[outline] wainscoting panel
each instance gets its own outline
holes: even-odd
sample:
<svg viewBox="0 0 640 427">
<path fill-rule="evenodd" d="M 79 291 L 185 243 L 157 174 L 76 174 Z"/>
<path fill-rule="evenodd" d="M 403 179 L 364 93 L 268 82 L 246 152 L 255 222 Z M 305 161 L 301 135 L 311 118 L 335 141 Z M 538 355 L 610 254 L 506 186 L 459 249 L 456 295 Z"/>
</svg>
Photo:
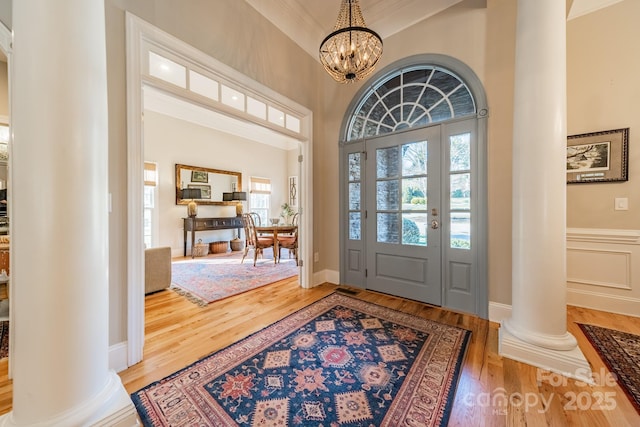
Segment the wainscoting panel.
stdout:
<svg viewBox="0 0 640 427">
<path fill-rule="evenodd" d="M 631 290 L 631 251 L 583 249 L 567 247 L 567 281 L 570 282 L 599 286 Z"/>
<path fill-rule="evenodd" d="M 640 316 L 640 230 L 576 229 L 571 227 L 567 232 L 567 300 L 568 304 L 635 316 Z"/>
</svg>

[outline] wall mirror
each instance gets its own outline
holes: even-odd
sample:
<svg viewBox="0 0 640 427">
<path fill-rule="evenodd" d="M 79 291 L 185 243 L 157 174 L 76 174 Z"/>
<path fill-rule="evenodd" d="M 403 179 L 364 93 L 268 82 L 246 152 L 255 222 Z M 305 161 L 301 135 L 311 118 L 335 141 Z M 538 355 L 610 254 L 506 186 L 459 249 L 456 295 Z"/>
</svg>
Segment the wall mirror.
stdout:
<svg viewBox="0 0 640 427">
<path fill-rule="evenodd" d="M 195 200 L 198 205 L 236 205 L 236 202 L 223 202 L 223 193 L 236 191 L 240 191 L 242 187 L 242 174 L 237 172 L 200 167 L 180 164 L 176 164 L 175 169 L 176 195 L 176 204 L 181 205 L 187 205 L 191 199 L 182 199 L 182 189 L 199 189 L 201 193 L 201 198 Z"/>
</svg>

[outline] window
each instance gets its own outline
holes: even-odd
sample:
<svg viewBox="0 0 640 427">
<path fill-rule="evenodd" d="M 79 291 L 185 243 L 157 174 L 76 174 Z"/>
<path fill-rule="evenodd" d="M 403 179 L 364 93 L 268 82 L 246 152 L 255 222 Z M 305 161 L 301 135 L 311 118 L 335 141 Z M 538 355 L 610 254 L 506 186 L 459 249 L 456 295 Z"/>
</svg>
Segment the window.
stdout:
<svg viewBox="0 0 640 427">
<path fill-rule="evenodd" d="M 148 248 L 153 247 L 154 242 L 155 215 L 154 209 L 155 205 L 157 178 L 157 167 L 156 163 L 148 162 L 144 162 L 144 177 L 143 222 L 143 235 L 145 247 Z"/>
<path fill-rule="evenodd" d="M 374 87 L 365 95 L 352 116 L 348 128 L 348 140 L 353 140 L 400 131 L 404 129 L 423 126 L 456 118 L 473 115 L 476 110 L 475 102 L 469 89 L 463 81 L 449 71 L 436 66 L 422 65 L 402 69 L 390 75 Z"/>
<path fill-rule="evenodd" d="M 267 225 L 269 223 L 270 211 L 271 181 L 267 178 L 251 177 L 249 207 L 251 212 L 254 212 L 258 214 L 260 218 L 261 224 Z"/>
</svg>

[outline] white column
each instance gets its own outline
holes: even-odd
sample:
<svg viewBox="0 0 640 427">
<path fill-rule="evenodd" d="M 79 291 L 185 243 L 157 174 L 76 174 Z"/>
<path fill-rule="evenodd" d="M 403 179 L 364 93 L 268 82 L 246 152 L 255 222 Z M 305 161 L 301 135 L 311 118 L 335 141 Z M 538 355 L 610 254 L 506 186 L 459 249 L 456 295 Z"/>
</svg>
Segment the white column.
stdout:
<svg viewBox="0 0 640 427">
<path fill-rule="evenodd" d="M 577 346 L 577 340 L 567 331 L 566 318 L 566 48 L 566 14 L 564 2 L 553 0 L 518 0 L 517 19 L 514 115 L 513 186 L 512 315 L 500 327 L 500 354 L 538 367 L 589 381 L 591 372 L 588 364 Z"/>
<path fill-rule="evenodd" d="M 108 368 L 108 154 L 107 86 L 104 0 L 21 0 L 13 2 L 13 30 L 12 129 L 14 136 L 11 154 L 12 188 L 13 193 L 11 294 L 15 337 L 11 354 L 13 378 L 13 411 L 0 419 L 1 426 L 42 426 L 135 425 L 135 410 L 118 376 Z"/>
</svg>

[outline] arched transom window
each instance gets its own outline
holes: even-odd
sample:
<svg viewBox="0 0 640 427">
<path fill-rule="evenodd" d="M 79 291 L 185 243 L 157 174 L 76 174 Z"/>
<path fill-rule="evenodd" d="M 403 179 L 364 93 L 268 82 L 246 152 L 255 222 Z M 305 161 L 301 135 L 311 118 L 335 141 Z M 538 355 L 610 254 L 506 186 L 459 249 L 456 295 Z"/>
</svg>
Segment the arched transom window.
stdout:
<svg viewBox="0 0 640 427">
<path fill-rule="evenodd" d="M 372 88 L 362 99 L 349 123 L 347 140 L 355 140 L 402 130 L 471 115 L 476 112 L 476 106 L 470 90 L 462 80 L 450 72 L 436 66 L 423 65 L 400 70 L 388 76 Z"/>
</svg>

